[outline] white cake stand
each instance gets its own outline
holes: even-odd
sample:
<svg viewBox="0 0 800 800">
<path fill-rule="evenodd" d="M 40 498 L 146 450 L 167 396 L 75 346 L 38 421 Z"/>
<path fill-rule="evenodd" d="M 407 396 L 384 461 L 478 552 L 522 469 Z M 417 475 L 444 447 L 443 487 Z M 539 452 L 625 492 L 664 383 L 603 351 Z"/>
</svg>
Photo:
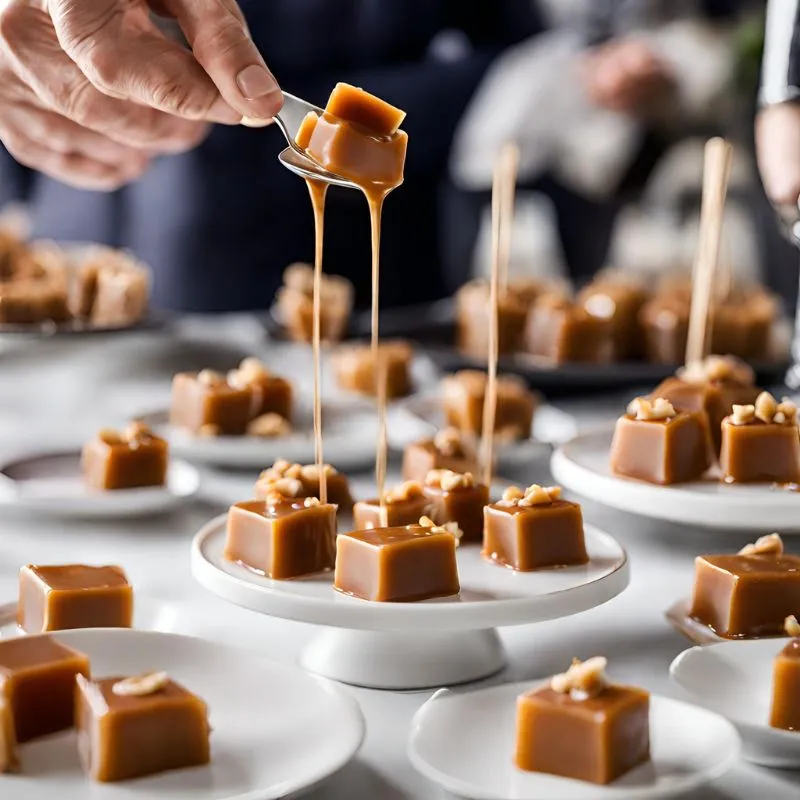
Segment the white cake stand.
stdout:
<svg viewBox="0 0 800 800">
<path fill-rule="evenodd" d="M 551 459 L 551 471 L 557 483 L 580 495 L 613 508 L 652 518 L 691 526 L 740 532 L 745 531 L 800 533 L 800 493 L 772 487 L 768 484 L 726 485 L 712 479 L 670 486 L 659 486 L 614 475 L 609 469 L 608 460 L 613 431 L 605 430 L 579 436 L 556 451 Z"/>
<path fill-rule="evenodd" d="M 495 627 L 533 623 L 569 616 L 603 604 L 623 591 L 629 582 L 629 567 L 626 552 L 610 535 L 586 525 L 586 541 L 591 563 L 584 566 L 520 574 L 482 560 L 477 545 L 460 547 L 457 561 L 462 590 L 459 596 L 417 603 L 373 603 L 345 596 L 333 590 L 331 573 L 293 581 L 272 581 L 224 559 L 226 514 L 209 521 L 193 539 L 191 559 L 192 573 L 200 584 L 227 601 L 263 614 L 327 627 L 305 648 L 300 661 L 307 670 L 349 684 L 382 689 L 416 689 L 462 683 L 483 678 L 500 670 L 505 665 L 505 653 Z"/>
</svg>

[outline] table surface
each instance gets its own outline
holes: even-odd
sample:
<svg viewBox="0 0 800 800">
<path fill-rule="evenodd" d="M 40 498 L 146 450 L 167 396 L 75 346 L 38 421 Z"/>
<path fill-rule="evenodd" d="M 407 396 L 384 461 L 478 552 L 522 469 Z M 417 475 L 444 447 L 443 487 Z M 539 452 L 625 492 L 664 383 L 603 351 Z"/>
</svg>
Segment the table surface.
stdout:
<svg viewBox="0 0 800 800">
<path fill-rule="evenodd" d="M 173 333 L 43 342 L 0 343 L 0 453 L 34 444 L 80 441 L 100 427 L 122 423 L 132 415 L 166 403 L 170 376 L 179 369 L 228 368 L 244 355 L 256 354 L 308 388 L 311 357 L 303 350 L 266 341 L 259 325 L 245 316 L 187 320 Z M 675 695 L 667 674 L 670 661 L 689 644 L 664 621 L 664 609 L 691 590 L 693 558 L 700 552 L 735 551 L 752 536 L 728 536 L 655 522 L 584 503 L 585 519 L 616 537 L 628 549 L 632 566 L 631 584 L 624 593 L 604 606 L 568 619 L 500 630 L 510 663 L 500 675 L 476 686 L 538 678 L 563 669 L 573 656 L 607 655 L 613 678 L 642 685 L 656 693 Z M 315 631 L 312 626 L 264 617 L 224 603 L 198 586 L 189 573 L 190 538 L 207 519 L 223 510 L 219 505 L 196 502 L 171 515 L 123 522 L 79 522 L 3 516 L 0 520 L 0 600 L 15 597 L 17 570 L 22 563 L 106 562 L 123 564 L 138 592 L 169 604 L 179 631 L 253 649 L 277 660 L 292 663 Z M 436 787 L 412 770 L 405 751 L 411 717 L 432 692 L 395 693 L 352 688 L 365 713 L 368 734 L 360 754 L 352 763 L 307 796 L 313 800 L 352 800 L 356 798 L 391 800 L 424 800 L 443 796 Z M 800 797 L 800 773 L 773 771 L 742 764 L 712 786 L 690 796 L 699 800 L 767 798 L 778 800 Z M 560 404 L 586 426 L 614 418 L 623 398 L 594 398 L 590 401 Z M 549 481 L 546 460 L 531 464 L 525 475 L 507 476 L 528 483 Z"/>
</svg>

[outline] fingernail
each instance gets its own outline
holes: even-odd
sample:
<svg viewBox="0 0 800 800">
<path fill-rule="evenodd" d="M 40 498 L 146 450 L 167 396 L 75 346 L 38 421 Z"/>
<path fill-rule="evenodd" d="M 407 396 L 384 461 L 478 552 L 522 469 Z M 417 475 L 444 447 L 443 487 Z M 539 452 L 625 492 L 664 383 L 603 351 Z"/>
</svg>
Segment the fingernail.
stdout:
<svg viewBox="0 0 800 800">
<path fill-rule="evenodd" d="M 274 120 L 271 118 L 257 118 L 246 116 L 242 116 L 239 122 L 242 126 L 253 128 L 261 128 L 266 127 L 272 124 Z"/>
<path fill-rule="evenodd" d="M 236 79 L 237 84 L 242 94 L 246 99 L 251 100 L 258 99 L 278 90 L 277 83 L 270 73 L 262 66 L 257 64 L 252 64 L 240 71 Z"/>
</svg>

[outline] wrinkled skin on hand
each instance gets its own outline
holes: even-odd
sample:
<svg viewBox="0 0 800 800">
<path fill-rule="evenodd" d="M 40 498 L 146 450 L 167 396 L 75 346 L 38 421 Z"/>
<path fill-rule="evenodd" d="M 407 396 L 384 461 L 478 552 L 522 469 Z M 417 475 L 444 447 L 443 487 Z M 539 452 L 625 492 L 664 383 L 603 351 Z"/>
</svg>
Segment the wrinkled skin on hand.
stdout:
<svg viewBox="0 0 800 800">
<path fill-rule="evenodd" d="M 255 46 L 235 0 L 74 0 L 0 0 L 0 140 L 19 162 L 80 188 L 110 190 L 138 178 L 154 155 L 189 150 L 203 139 L 210 123 L 236 124 L 245 116 L 267 122 L 280 108 L 283 96 Z M 183 31 L 192 51 L 165 37 L 150 20 L 151 10 L 175 19 Z"/>
</svg>

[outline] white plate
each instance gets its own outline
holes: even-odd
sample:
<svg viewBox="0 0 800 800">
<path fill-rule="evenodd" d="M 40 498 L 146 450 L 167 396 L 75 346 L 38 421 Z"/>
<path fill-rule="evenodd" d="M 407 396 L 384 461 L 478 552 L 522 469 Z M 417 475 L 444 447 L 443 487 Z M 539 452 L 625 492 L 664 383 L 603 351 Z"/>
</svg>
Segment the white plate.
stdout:
<svg viewBox="0 0 800 800">
<path fill-rule="evenodd" d="M 646 800 L 683 794 L 720 776 L 735 764 L 740 750 L 739 738 L 733 726 L 720 716 L 678 701 L 653 695 L 650 709 L 651 762 L 637 768 L 610 785 L 602 786 L 545 774 L 520 771 L 513 764 L 517 696 L 535 686 L 535 682 L 524 682 L 464 693 L 440 692 L 423 705 L 413 719 L 408 746 L 409 759 L 419 772 L 455 795 L 486 800 Z"/>
<path fill-rule="evenodd" d="M 750 760 L 766 766 L 784 768 L 800 768 L 800 733 L 771 728 L 768 723 L 770 714 L 773 662 L 775 657 L 789 642 L 785 637 L 759 640 L 733 641 L 699 647 L 693 647 L 680 654 L 671 664 L 670 673 L 672 680 L 697 703 L 728 718 L 739 729 L 744 745 L 744 756 Z"/>
<path fill-rule="evenodd" d="M 733 531 L 779 531 L 783 533 L 800 533 L 800 493 L 777 489 L 767 485 L 725 485 L 713 480 L 666 486 L 658 486 L 613 475 L 607 465 L 613 430 L 583 434 L 558 449 L 551 459 L 551 472 L 558 483 L 578 494 L 613 508 L 679 524 Z"/>
<path fill-rule="evenodd" d="M 54 638 L 89 655 L 93 675 L 135 674 L 156 669 L 165 671 L 207 702 L 210 714 L 212 762 L 207 766 L 177 771 L 117 784 L 97 784 L 86 779 L 80 770 L 75 737 L 71 731 L 21 746 L 22 775 L 0 776 L 0 796 L 22 800 L 62 797 L 72 800 L 114 800 L 140 798 L 144 800 L 263 800 L 282 797 L 309 788 L 344 766 L 357 753 L 364 735 L 364 721 L 357 703 L 343 691 L 296 668 L 275 663 L 242 650 L 174 634 L 135 631 L 93 630 L 58 633 Z"/>
<path fill-rule="evenodd" d="M 462 590 L 460 596 L 415 603 L 374 603 L 343 595 L 333 589 L 331 572 L 299 580 L 273 581 L 223 558 L 226 514 L 209 522 L 195 537 L 192 547 L 192 569 L 194 577 L 206 588 L 230 602 L 265 614 L 321 625 L 373 631 L 469 631 L 501 626 L 538 622 L 575 614 L 606 602 L 621 592 L 630 581 L 626 552 L 610 535 L 586 525 L 586 542 L 591 562 L 584 566 L 525 573 L 520 573 L 489 563 L 481 557 L 478 545 L 467 545 L 458 549 L 458 567 Z"/>
<path fill-rule="evenodd" d="M 167 424 L 168 413 L 163 411 L 144 415 L 140 418 L 169 441 L 172 453 L 188 460 L 221 467 L 247 469 L 264 469 L 280 458 L 299 463 L 312 463 L 314 459 L 314 445 L 311 409 L 301 403 L 296 412 L 293 431 L 290 435 L 276 438 L 263 438 L 248 436 L 201 437 Z M 374 406 L 366 401 L 355 398 L 351 400 L 338 400 L 326 401 L 323 408 L 324 450 L 325 460 L 343 471 L 367 466 L 375 461 L 378 423 Z"/>
<path fill-rule="evenodd" d="M 54 517 L 115 518 L 143 516 L 173 509 L 195 494 L 199 485 L 198 471 L 187 463 L 174 459 L 170 459 L 166 486 L 102 491 L 87 486 L 83 480 L 80 463 L 80 451 L 53 453 L 32 453 L 17 456 L 0 464 L 0 506 Z"/>
<path fill-rule="evenodd" d="M 497 455 L 501 464 L 515 463 L 539 457 L 549 452 L 551 445 L 569 441 L 577 434 L 577 422 L 573 417 L 551 405 L 544 404 L 536 410 L 532 427 L 531 438 L 514 442 L 497 444 Z M 389 442 L 394 449 L 402 450 L 409 444 L 424 438 L 429 438 L 438 430 L 446 426 L 440 395 L 436 394 L 416 395 L 390 409 Z"/>
</svg>

